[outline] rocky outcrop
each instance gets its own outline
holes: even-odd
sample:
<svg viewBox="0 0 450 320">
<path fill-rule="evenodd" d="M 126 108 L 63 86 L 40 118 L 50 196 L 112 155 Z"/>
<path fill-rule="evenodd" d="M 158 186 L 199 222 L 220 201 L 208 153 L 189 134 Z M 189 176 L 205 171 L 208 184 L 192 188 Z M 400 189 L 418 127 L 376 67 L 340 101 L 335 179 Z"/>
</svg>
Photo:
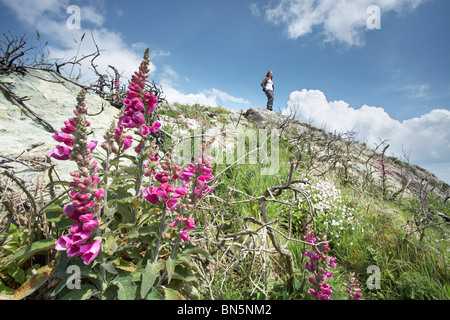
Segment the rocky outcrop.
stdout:
<svg viewBox="0 0 450 320">
<path fill-rule="evenodd" d="M 1 168 L 8 170 L 26 179 L 31 179 L 36 170 L 45 165 L 47 152 L 53 149 L 56 144 L 51 135 L 56 131 L 61 132 L 60 128 L 64 125 L 64 121 L 73 116 L 73 111 L 76 104 L 76 97 L 82 88 L 82 86 L 68 80 L 55 73 L 41 70 L 29 69 L 26 74 L 14 72 L 6 75 L 0 75 L 0 162 Z M 117 113 L 117 109 L 111 106 L 108 102 L 92 92 L 87 92 L 86 101 L 89 115 L 88 119 L 92 124 L 92 140 L 102 140 L 101 134 L 105 132 Z M 63 175 L 72 164 L 68 162 L 54 161 L 57 171 Z"/>
</svg>

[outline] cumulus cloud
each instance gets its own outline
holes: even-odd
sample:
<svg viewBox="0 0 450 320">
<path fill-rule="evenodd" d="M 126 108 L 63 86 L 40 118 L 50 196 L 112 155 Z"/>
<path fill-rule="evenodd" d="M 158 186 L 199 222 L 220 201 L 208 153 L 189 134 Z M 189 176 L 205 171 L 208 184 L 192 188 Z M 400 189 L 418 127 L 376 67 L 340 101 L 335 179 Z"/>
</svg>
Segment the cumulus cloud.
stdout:
<svg viewBox="0 0 450 320">
<path fill-rule="evenodd" d="M 23 23 L 30 25 L 33 25 L 37 22 L 42 18 L 44 14 L 50 15 L 54 18 L 57 17 L 61 18 L 65 11 L 69 4 L 69 0 L 18 0 L 14 1 L 4 0 L 0 0 L 1 3 L 12 10 L 16 15 L 17 19 Z"/>
<path fill-rule="evenodd" d="M 74 12 L 67 10 L 70 5 L 69 0 L 18 0 L 14 1 L 0 0 L 2 4 L 12 10 L 18 20 L 26 26 L 37 29 L 42 37 L 49 39 L 49 61 L 59 63 L 73 61 L 96 52 L 96 44 L 101 51 L 100 56 L 94 61 L 100 73 L 114 72 L 107 66 L 111 65 L 117 68 L 125 78 L 129 78 L 136 67 L 142 60 L 144 50 L 134 50 L 141 49 L 142 43 L 130 47 L 124 40 L 121 34 L 102 27 L 105 20 L 104 15 L 95 8 L 88 5 L 80 6 L 80 28 L 68 28 L 67 21 Z M 81 72 L 80 82 L 92 82 L 97 78 L 90 64 L 90 58 L 84 60 L 78 65 L 67 64 L 61 71 L 75 78 Z M 152 63 L 149 70 L 154 71 L 155 67 Z M 95 26 L 89 30 L 87 26 Z"/>
<path fill-rule="evenodd" d="M 381 10 L 381 20 L 383 14 L 389 11 L 394 11 L 400 13 L 414 9 L 427 0 L 343 0 L 339 1 L 329 0 L 281 0 L 274 6 L 272 5 L 265 10 L 265 16 L 268 21 L 276 25 L 285 25 L 287 37 L 295 39 L 311 33 L 315 30 L 320 30 L 325 42 L 337 42 L 352 46 L 364 44 L 363 34 L 367 29 L 367 21 L 371 16 L 371 12 L 368 13 L 368 8 L 373 5 L 378 6 Z"/>
<path fill-rule="evenodd" d="M 48 47 L 50 54 L 49 58 L 52 63 L 56 61 L 59 63 L 73 61 L 96 52 L 96 45 L 100 50 L 100 56 L 94 62 L 99 72 L 113 74 L 113 70 L 108 67 L 110 65 L 115 67 L 125 79 L 129 79 L 142 60 L 144 51 L 149 46 L 143 42 L 128 44 L 123 37 L 121 33 L 113 31 L 103 27 L 106 17 L 98 8 L 88 4 L 80 7 L 80 28 L 68 28 L 67 20 L 74 13 L 67 10 L 70 5 L 69 0 L 0 0 L 0 3 L 8 7 L 22 24 L 33 30 L 38 28 L 40 35 L 49 39 L 50 46 Z M 196 93 L 184 93 L 175 88 L 180 77 L 171 66 L 163 65 L 158 76 L 167 99 L 170 103 L 197 104 L 216 106 L 225 102 L 248 104 L 247 100 L 235 97 L 223 91 L 214 88 Z M 90 63 L 91 58 L 87 58 L 78 65 L 66 64 L 61 71 L 68 76 L 75 77 L 81 74 L 80 82 L 87 83 L 93 83 L 97 78 Z M 157 49 L 150 52 L 150 59 L 170 56 L 170 52 Z M 155 77 L 156 66 L 151 60 L 149 69 L 151 76 Z M 183 77 L 184 81 L 189 80 Z M 94 4 L 99 5 L 98 1 Z"/>
<path fill-rule="evenodd" d="M 331 132 L 343 133 L 349 131 L 355 132 L 359 141 L 366 141 L 368 145 L 373 147 L 386 139 L 390 145 L 388 152 L 402 159 L 405 151 L 410 156 L 409 161 L 422 167 L 437 175 L 442 180 L 450 184 L 450 129 L 450 110 L 437 109 L 416 118 L 400 121 L 391 118 L 383 108 L 364 105 L 358 109 L 353 108 L 346 102 L 341 100 L 335 101 L 328 101 L 324 93 L 319 90 L 308 90 L 304 89 L 300 91 L 291 92 L 286 108 L 281 112 L 285 115 L 295 114 L 296 119 L 303 122 L 310 123 L 317 127 L 322 127 Z"/>
<path fill-rule="evenodd" d="M 190 93 L 186 94 L 177 89 L 176 88 L 180 78 L 179 74 L 169 65 L 163 65 L 159 75 L 161 86 L 164 92 L 166 99 L 169 103 L 178 103 L 190 105 L 198 104 L 216 107 L 224 103 L 249 104 L 248 100 L 230 95 L 230 94 L 221 90 L 214 88 L 196 93 Z M 189 82 L 189 79 L 184 78 L 184 81 Z"/>
<path fill-rule="evenodd" d="M 215 107 L 222 105 L 226 103 L 249 104 L 250 102 L 242 98 L 235 97 L 223 91 L 213 88 L 210 90 L 204 90 L 198 93 L 192 93 L 186 94 L 173 87 L 173 86 L 162 83 L 162 88 L 166 96 L 166 100 L 170 103 L 178 103 L 190 105 L 194 105 L 197 104 Z"/>
</svg>

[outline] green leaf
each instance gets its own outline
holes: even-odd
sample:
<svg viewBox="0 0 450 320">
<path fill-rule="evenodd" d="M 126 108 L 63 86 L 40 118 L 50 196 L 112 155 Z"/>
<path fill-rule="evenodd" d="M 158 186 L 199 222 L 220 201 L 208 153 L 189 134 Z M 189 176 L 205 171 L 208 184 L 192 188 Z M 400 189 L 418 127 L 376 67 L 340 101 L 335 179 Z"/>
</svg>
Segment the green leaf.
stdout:
<svg viewBox="0 0 450 320">
<path fill-rule="evenodd" d="M 68 293 L 61 297 L 61 300 L 86 300 L 90 299 L 93 295 L 97 293 L 98 291 L 95 287 L 95 286 L 89 284 L 85 284 L 80 287 L 80 289 L 73 289 L 68 292 Z"/>
<path fill-rule="evenodd" d="M 146 300 L 164 300 L 164 297 L 154 288 L 152 288 L 152 289 L 148 295 L 146 296 Z"/>
<path fill-rule="evenodd" d="M 24 270 L 22 268 L 18 267 L 16 267 L 14 271 L 14 269 L 10 269 L 8 273 L 9 274 L 18 282 L 21 284 L 23 284 L 24 283 L 26 279 L 26 275 Z"/>
<path fill-rule="evenodd" d="M 171 280 L 175 270 L 175 262 L 170 256 L 166 261 L 166 270 L 168 274 L 168 282 L 169 284 Z"/>
<path fill-rule="evenodd" d="M 188 282 L 184 282 L 183 284 L 182 291 L 187 297 L 190 300 L 198 300 L 202 297 L 201 296 L 198 290 L 192 283 Z"/>
<path fill-rule="evenodd" d="M 148 261 L 143 273 L 142 274 L 142 278 L 141 291 L 140 293 L 142 298 L 145 299 L 149 291 L 152 287 L 154 284 L 156 279 L 160 272 L 160 271 L 163 267 L 163 265 L 161 261 L 157 261 L 156 263 L 150 263 L 150 261 Z"/>
<path fill-rule="evenodd" d="M 109 236 L 106 241 L 104 248 L 104 252 L 108 255 L 113 255 L 116 251 L 118 248 L 118 246 L 116 240 L 114 236 Z"/>
<path fill-rule="evenodd" d="M 54 181 L 49 183 L 48 183 L 45 188 L 49 188 L 53 186 L 60 185 L 69 187 L 69 182 L 67 181 Z"/>
<path fill-rule="evenodd" d="M 25 260 L 38 253 L 54 248 L 56 241 L 55 239 L 46 239 L 34 243 L 28 246 L 21 247 L 16 253 L 11 256 L 7 262 L 0 266 L 0 271 L 7 269 L 12 263 L 17 261 L 21 259 Z"/>
<path fill-rule="evenodd" d="M 52 271 L 51 267 L 45 266 L 37 270 L 35 274 L 30 277 L 21 287 L 14 292 L 14 300 L 19 300 L 23 299 L 34 292 L 42 286 L 46 282 L 50 275 Z"/>
<path fill-rule="evenodd" d="M 185 298 L 182 294 L 175 290 L 170 288 L 164 288 L 165 294 L 166 301 L 167 300 L 185 300 Z"/>
<path fill-rule="evenodd" d="M 107 262 L 105 262 L 101 264 L 101 267 L 107 271 L 108 272 L 112 274 L 118 274 L 118 273 L 114 267 L 113 262 L 111 261 Z"/>
<path fill-rule="evenodd" d="M 203 255 L 210 263 L 214 264 L 215 262 L 214 258 L 208 253 L 205 249 L 188 244 L 184 250 L 183 249 L 183 253 L 191 254 L 194 253 Z"/>
<path fill-rule="evenodd" d="M 136 287 L 133 282 L 131 274 L 127 273 L 119 276 L 113 281 L 114 284 L 118 286 L 118 296 L 119 300 L 134 300 L 136 296 Z"/>
<path fill-rule="evenodd" d="M 136 268 L 132 261 L 126 261 L 119 258 L 113 261 L 116 266 L 116 268 L 129 272 L 135 272 L 136 270 Z"/>
<path fill-rule="evenodd" d="M 178 255 L 177 258 L 176 264 L 179 265 L 183 265 L 189 268 L 191 268 L 191 262 L 190 257 L 186 254 L 181 253 L 181 254 Z"/>
</svg>

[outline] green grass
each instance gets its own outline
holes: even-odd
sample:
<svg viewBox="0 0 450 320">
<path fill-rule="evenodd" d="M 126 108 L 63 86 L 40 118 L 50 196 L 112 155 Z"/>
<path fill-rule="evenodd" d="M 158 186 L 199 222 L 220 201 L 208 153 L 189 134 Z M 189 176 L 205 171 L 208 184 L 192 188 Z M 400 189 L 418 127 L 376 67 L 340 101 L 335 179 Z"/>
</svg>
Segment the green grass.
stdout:
<svg viewBox="0 0 450 320">
<path fill-rule="evenodd" d="M 328 282 L 333 286 L 333 299 L 347 299 L 347 293 L 341 283 L 346 281 L 352 272 L 360 281 L 364 299 L 386 299 L 393 300 L 416 299 L 450 300 L 448 264 L 448 247 L 445 241 L 437 242 L 432 239 L 441 239 L 448 230 L 448 225 L 426 230 L 428 237 L 421 241 L 416 237 L 406 237 L 404 226 L 418 206 L 414 199 L 402 199 L 398 201 L 388 201 L 380 195 L 354 193 L 355 187 L 348 184 L 342 184 L 331 175 L 328 177 L 341 192 L 342 204 L 351 209 L 354 216 L 353 224 L 347 225 L 339 232 L 339 241 L 331 239 L 330 254 L 336 257 L 338 266 L 333 277 Z M 228 195 L 230 185 L 250 195 L 259 196 L 269 187 L 283 183 L 289 168 L 289 153 L 280 147 L 280 163 L 287 164 L 281 166 L 277 176 L 260 176 L 260 165 L 242 165 L 231 168 L 224 176 L 215 193 L 219 198 Z M 275 261 L 271 261 L 271 278 L 266 282 L 271 284 L 270 295 L 272 299 L 309 299 L 308 291 L 309 289 L 302 258 L 303 244 L 292 242 L 287 245 L 293 255 L 297 271 L 295 280 L 294 291 L 288 294 L 283 282 L 286 278 Z M 241 218 L 245 216 L 259 217 L 259 209 L 257 200 L 228 207 L 228 212 Z M 369 266 L 378 266 L 381 274 L 380 288 L 371 290 L 366 286 L 372 274 L 367 271 Z M 225 280 L 220 298 L 238 298 L 233 286 L 240 277 Z M 267 208 L 271 219 L 276 219 L 283 208 L 282 204 L 270 203 Z M 251 272 L 249 264 L 240 264 L 238 274 L 242 275 Z M 241 194 L 233 193 L 232 201 L 241 201 L 249 198 Z M 305 207 L 296 210 L 299 217 L 295 223 L 300 224 L 304 222 L 301 217 L 304 213 Z M 246 298 L 256 298 L 242 294 L 253 287 L 247 283 L 246 289 L 241 290 L 239 295 Z M 286 232 L 286 224 L 279 223 L 277 227 Z M 291 195 L 288 191 L 282 199 L 286 201 Z M 301 238 L 302 234 L 294 233 L 293 237 Z M 327 214 L 332 215 L 337 213 L 331 210 Z M 448 214 L 448 204 L 443 210 Z M 280 242 L 286 241 L 280 236 Z M 236 225 L 236 230 L 243 226 Z M 238 173 L 235 187 L 234 181 Z M 227 282 L 231 287 L 227 287 Z"/>
</svg>

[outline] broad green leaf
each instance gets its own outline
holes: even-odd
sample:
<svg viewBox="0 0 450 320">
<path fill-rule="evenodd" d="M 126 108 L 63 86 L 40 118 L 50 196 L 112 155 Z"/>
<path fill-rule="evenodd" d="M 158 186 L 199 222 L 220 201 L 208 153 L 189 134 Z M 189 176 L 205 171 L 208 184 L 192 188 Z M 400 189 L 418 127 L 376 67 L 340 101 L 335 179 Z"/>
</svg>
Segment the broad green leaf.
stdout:
<svg viewBox="0 0 450 320">
<path fill-rule="evenodd" d="M 214 258 L 208 253 L 205 249 L 188 244 L 184 250 L 183 249 L 183 253 L 191 254 L 192 253 L 200 254 L 204 256 L 210 263 L 214 264 L 215 262 Z"/>
<path fill-rule="evenodd" d="M 49 266 L 44 266 L 37 270 L 35 274 L 30 277 L 21 287 L 14 292 L 14 300 L 19 300 L 23 299 L 34 292 L 42 286 L 48 279 L 52 272 L 52 268 L 48 267 Z"/>
<path fill-rule="evenodd" d="M 189 256 L 185 254 L 182 253 L 178 255 L 177 258 L 176 264 L 179 265 L 183 265 L 189 268 L 191 268 L 191 261 Z"/>
<path fill-rule="evenodd" d="M 93 295 L 97 293 L 98 291 L 95 287 L 95 286 L 88 284 L 83 284 L 85 285 L 81 285 L 80 289 L 73 289 L 68 292 L 68 293 L 61 297 L 61 300 L 86 300 L 90 299 Z"/>
<path fill-rule="evenodd" d="M 182 294 L 175 290 L 170 288 L 164 288 L 165 294 L 165 299 L 168 300 L 185 300 L 185 298 Z"/>
<path fill-rule="evenodd" d="M 14 269 L 10 269 L 8 272 L 15 280 L 21 284 L 23 284 L 26 280 L 26 275 L 24 270 L 20 267 L 15 267 Z"/>
<path fill-rule="evenodd" d="M 118 247 L 117 244 L 116 240 L 114 236 L 109 236 L 106 241 L 104 248 L 104 252 L 108 255 L 113 255 L 116 251 Z"/>
<path fill-rule="evenodd" d="M 127 273 L 128 274 L 121 275 L 117 277 L 116 278 L 116 279 L 112 282 L 118 286 L 118 296 L 119 300 L 134 300 L 136 296 L 136 287 L 132 280 L 132 278 L 131 274 Z"/>
<path fill-rule="evenodd" d="M 46 239 L 30 244 L 32 245 L 22 247 L 14 254 L 10 257 L 8 261 L 1 266 L 0 267 L 0 271 L 8 268 L 10 264 L 18 260 L 23 259 L 25 260 L 38 253 L 54 248 L 56 241 L 55 239 Z"/>
<path fill-rule="evenodd" d="M 114 263 L 116 267 L 116 268 L 129 272 L 134 272 L 136 271 L 136 267 L 135 266 L 132 262 L 123 260 L 119 258 L 115 260 L 114 259 Z"/>
<path fill-rule="evenodd" d="M 201 297 L 199 292 L 195 286 L 190 282 L 184 282 L 183 284 L 182 291 L 187 297 L 190 300 L 199 300 Z"/>
<path fill-rule="evenodd" d="M 146 300 L 164 300 L 164 297 L 154 288 L 153 287 L 149 294 L 146 296 Z"/>
<path fill-rule="evenodd" d="M 150 261 L 148 261 L 143 273 L 142 274 L 142 278 L 141 291 L 140 293 L 142 298 L 145 299 L 149 291 L 152 287 L 154 284 L 156 279 L 160 272 L 160 271 L 163 267 L 163 265 L 161 261 L 157 261 L 156 263 L 150 263 Z"/>
<path fill-rule="evenodd" d="M 168 282 L 169 284 L 174 273 L 175 267 L 175 262 L 170 256 L 166 261 L 166 269 L 168 276 Z"/>
<path fill-rule="evenodd" d="M 118 273 L 115 269 L 112 261 L 108 261 L 110 262 L 105 262 L 101 264 L 101 267 L 107 271 L 108 272 L 112 274 L 116 274 Z"/>
</svg>

